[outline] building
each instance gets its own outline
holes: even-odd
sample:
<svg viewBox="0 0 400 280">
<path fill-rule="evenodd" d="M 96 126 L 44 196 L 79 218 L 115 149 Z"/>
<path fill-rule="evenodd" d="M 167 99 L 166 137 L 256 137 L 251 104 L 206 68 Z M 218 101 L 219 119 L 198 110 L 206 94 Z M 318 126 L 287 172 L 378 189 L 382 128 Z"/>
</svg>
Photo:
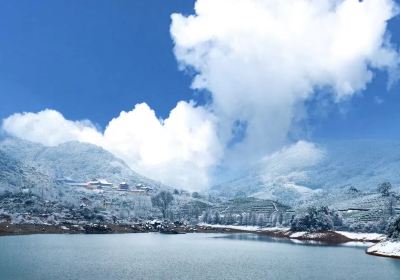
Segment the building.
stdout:
<svg viewBox="0 0 400 280">
<path fill-rule="evenodd" d="M 121 182 L 119 185 L 119 190 L 121 190 L 125 191 L 129 190 L 129 186 L 128 183 L 124 182 Z"/>
<path fill-rule="evenodd" d="M 146 194 L 149 193 L 153 192 L 154 190 L 153 188 L 146 186 L 142 184 L 139 184 L 135 185 L 136 190 L 140 191 L 144 191 Z"/>
<path fill-rule="evenodd" d="M 94 188 L 100 189 L 104 187 L 112 187 L 113 185 L 114 184 L 110 183 L 104 179 L 93 179 L 93 180 L 86 183 L 86 187 L 90 189 L 96 189 Z"/>
</svg>

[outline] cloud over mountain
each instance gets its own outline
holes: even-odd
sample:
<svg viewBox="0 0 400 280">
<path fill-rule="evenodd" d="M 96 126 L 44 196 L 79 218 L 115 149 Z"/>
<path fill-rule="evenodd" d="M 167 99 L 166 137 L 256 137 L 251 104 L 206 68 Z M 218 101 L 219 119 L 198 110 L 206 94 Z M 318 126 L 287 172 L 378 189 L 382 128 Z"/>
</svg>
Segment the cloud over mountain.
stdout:
<svg viewBox="0 0 400 280">
<path fill-rule="evenodd" d="M 212 115 L 202 107 L 193 107 L 192 103 L 179 102 L 166 120 L 158 119 L 154 111 L 145 104 L 137 104 L 133 110 L 126 112 L 121 112 L 119 116 L 110 121 L 104 132 L 99 131 L 88 121 L 71 121 L 64 118 L 59 112 L 52 110 L 46 110 L 36 113 L 29 113 L 15 114 L 7 118 L 3 122 L 2 128 L 9 134 L 23 139 L 41 143 L 48 146 L 53 146 L 70 141 L 79 141 L 95 144 L 108 150 L 125 161 L 136 171 L 149 177 L 157 179 L 167 184 L 192 189 L 199 189 L 207 185 L 209 168 L 214 165 L 221 155 L 221 149 L 217 138 L 215 126 Z"/>
</svg>

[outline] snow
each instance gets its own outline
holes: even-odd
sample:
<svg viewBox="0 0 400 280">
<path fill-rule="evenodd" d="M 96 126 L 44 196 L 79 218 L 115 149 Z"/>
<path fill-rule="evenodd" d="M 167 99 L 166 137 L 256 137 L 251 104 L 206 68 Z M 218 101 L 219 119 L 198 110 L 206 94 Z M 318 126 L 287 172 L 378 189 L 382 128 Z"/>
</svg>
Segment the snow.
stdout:
<svg viewBox="0 0 400 280">
<path fill-rule="evenodd" d="M 355 241 L 376 241 L 376 242 L 384 240 L 387 237 L 383 234 L 375 233 L 359 233 L 343 231 L 335 231 L 338 233 L 346 237 Z"/>
<path fill-rule="evenodd" d="M 262 165 L 253 167 L 239 178 L 212 187 L 211 192 L 218 196 L 233 198 L 238 193 L 243 193 L 247 196 L 252 196 L 264 199 L 274 199 L 289 205 L 294 205 L 305 200 L 314 200 L 319 197 L 322 203 L 326 205 L 341 201 L 340 195 L 344 195 L 342 187 L 354 186 L 361 191 L 368 191 L 375 190 L 377 185 L 385 181 L 390 181 L 394 186 L 400 184 L 400 177 L 398 171 L 400 167 L 399 157 L 400 153 L 400 146 L 398 141 L 371 140 L 352 140 L 350 141 L 333 141 L 319 144 L 320 148 L 326 152 L 324 159 L 314 166 L 300 166 L 294 170 L 285 171 L 267 180 L 269 173 Z M 338 192 L 327 197 L 323 191 L 320 195 L 316 188 L 332 191 L 337 188 Z M 302 174 L 307 176 L 292 176 Z M 278 178 L 280 183 L 274 183 Z M 347 203 L 344 208 L 348 208 Z M 350 207 L 353 207 L 351 202 Z"/>
<path fill-rule="evenodd" d="M 368 247 L 373 245 L 376 243 L 370 242 L 366 242 L 362 241 L 364 242 L 356 241 L 349 241 L 351 242 L 347 242 L 340 245 L 342 246 L 351 247 Z"/>
<path fill-rule="evenodd" d="M 297 238 L 314 239 L 317 239 L 322 238 L 326 235 L 323 233 L 318 233 L 300 232 L 294 232 L 296 233 L 292 233 L 289 237 L 290 238 L 296 239 Z"/>
<path fill-rule="evenodd" d="M 367 253 L 391 257 L 400 257 L 400 241 L 395 241 L 387 240 L 376 244 L 372 246 L 367 249 Z"/>
<path fill-rule="evenodd" d="M 296 232 L 292 234 L 291 233 L 290 238 L 298 238 L 303 236 L 307 233 L 305 232 Z"/>
<path fill-rule="evenodd" d="M 198 226 L 207 226 L 213 228 L 229 229 L 245 231 L 252 232 L 276 232 L 289 233 L 291 228 L 285 227 L 275 227 L 261 228 L 257 226 L 248 226 L 226 225 L 216 225 L 210 224 L 202 223 Z M 344 236 L 354 241 L 365 242 L 378 242 L 386 239 L 386 235 L 381 234 L 377 233 L 363 233 L 355 232 L 339 231 L 335 231 L 335 232 Z M 311 233 L 303 231 L 301 232 L 296 232 L 290 233 L 289 238 L 296 239 L 300 238 L 315 239 L 323 237 L 323 233 Z"/>
<path fill-rule="evenodd" d="M 249 226 L 229 225 L 216 225 L 212 224 L 200 223 L 199 226 L 205 226 L 213 228 L 218 228 L 229 229 L 253 232 L 258 232 L 262 231 L 267 232 L 280 231 L 285 232 L 290 230 L 289 228 L 285 227 L 275 227 L 261 228 L 257 226 Z"/>
<path fill-rule="evenodd" d="M 132 170 L 127 164 L 107 151 L 97 146 L 85 143 L 75 142 L 69 142 L 52 147 L 46 147 L 40 144 L 34 143 L 20 139 L 8 137 L 0 141 L 0 150 L 24 164 L 35 168 L 52 179 L 68 178 L 78 182 L 85 182 L 96 178 L 100 178 L 106 183 L 110 182 L 116 184 L 126 180 L 131 185 L 142 184 L 156 189 L 163 188 L 169 189 L 169 187 L 141 175 Z"/>
<path fill-rule="evenodd" d="M 246 226 L 224 225 L 219 225 L 203 224 L 199 224 L 203 226 L 208 226 L 214 228 L 218 228 L 231 229 L 244 231 L 253 232 L 280 232 L 286 234 L 285 236 L 287 236 L 294 239 L 300 238 L 315 239 L 323 237 L 325 235 L 322 233 L 296 232 L 292 233 L 290 233 L 290 228 L 284 227 L 274 227 L 262 228 L 255 226 Z"/>
</svg>

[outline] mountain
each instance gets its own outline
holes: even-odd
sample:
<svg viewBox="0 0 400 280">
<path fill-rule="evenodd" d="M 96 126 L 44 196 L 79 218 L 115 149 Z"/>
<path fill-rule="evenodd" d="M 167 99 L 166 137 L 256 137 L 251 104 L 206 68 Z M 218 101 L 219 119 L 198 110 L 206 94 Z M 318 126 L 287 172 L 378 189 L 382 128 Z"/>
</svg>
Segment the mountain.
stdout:
<svg viewBox="0 0 400 280">
<path fill-rule="evenodd" d="M 343 189 L 352 186 L 360 190 L 367 191 L 375 190 L 378 185 L 387 180 L 395 186 L 400 185 L 400 141 L 366 140 L 354 140 L 350 141 L 334 141 L 317 144 L 318 148 L 323 152 L 323 157 L 315 163 L 299 165 L 294 168 L 283 168 L 281 172 L 271 173 L 269 169 L 261 164 L 244 176 L 228 182 L 211 187 L 210 193 L 227 198 L 249 196 L 266 199 L 273 199 L 290 205 L 299 201 L 304 201 L 319 196 L 322 190 Z"/>
<path fill-rule="evenodd" d="M 51 178 L 43 174 L 33 167 L 24 164 L 18 160 L 15 159 L 6 153 L 0 150 L 0 192 L 9 191 L 14 192 L 18 192 L 25 188 L 38 193 L 44 189 L 48 190 L 52 186 L 56 184 Z"/>
<path fill-rule="evenodd" d="M 0 149 L 24 163 L 34 167 L 42 172 L 52 178 L 69 178 L 81 182 L 85 182 L 97 178 L 105 179 L 116 184 L 125 181 L 132 185 L 139 184 L 144 184 L 154 188 L 167 187 L 157 182 L 140 175 L 129 168 L 129 166 L 109 152 L 97 146 L 89 144 L 77 142 L 70 142 L 53 147 L 49 147 L 23 140 L 14 138 L 6 138 L 0 142 Z"/>
<path fill-rule="evenodd" d="M 390 181 L 394 186 L 400 185 L 400 141 L 374 140 L 358 140 L 356 141 L 335 141 L 326 143 L 321 145 L 326 152 L 325 158 L 314 167 L 310 167 L 307 171 L 309 180 L 303 184 L 310 188 L 326 188 L 346 186 L 353 186 L 359 189 L 366 190 L 375 190 L 378 185 L 385 181 Z"/>
<path fill-rule="evenodd" d="M 293 205 L 295 201 L 305 200 L 309 198 L 318 191 L 302 186 L 290 181 L 283 181 L 279 182 L 275 181 L 267 181 L 263 173 L 261 172 L 253 172 L 246 176 L 221 184 L 211 187 L 210 192 L 211 195 L 227 199 L 237 198 L 252 197 L 268 200 L 273 200 L 288 205 Z"/>
</svg>

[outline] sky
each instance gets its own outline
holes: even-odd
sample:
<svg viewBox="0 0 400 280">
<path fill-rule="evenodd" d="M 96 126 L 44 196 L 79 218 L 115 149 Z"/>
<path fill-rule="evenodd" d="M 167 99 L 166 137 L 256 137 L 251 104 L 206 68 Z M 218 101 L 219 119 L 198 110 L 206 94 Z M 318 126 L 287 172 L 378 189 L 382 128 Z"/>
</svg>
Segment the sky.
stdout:
<svg viewBox="0 0 400 280">
<path fill-rule="evenodd" d="M 284 2 L 276 0 L 148 0 L 140 1 L 0 1 L 0 118 L 6 133 L 50 146 L 73 140 L 92 143 L 103 147 L 123 159 L 136 171 L 169 184 L 198 190 L 218 181 L 218 172 L 233 174 L 282 149 L 292 151 L 288 146 L 303 141 L 308 142 L 307 151 L 318 148 L 312 143 L 342 139 L 400 139 L 399 83 L 395 81 L 399 63 L 400 23 L 395 0 L 342 0 L 328 1 L 290 0 Z"/>
<path fill-rule="evenodd" d="M 137 103 L 145 101 L 156 109 L 159 116 L 166 116 L 179 100 L 190 100 L 192 93 L 190 89 L 191 78 L 179 72 L 172 49 L 174 45 L 169 33 L 170 15 L 175 12 L 189 13 L 193 11 L 193 1 L 187 0 L 105 1 L 50 1 L 23 1 L 0 1 L 0 39 L 2 43 L 0 47 L 0 117 L 3 118 L 15 112 L 28 111 L 39 111 L 45 108 L 51 108 L 61 112 L 70 119 L 89 119 L 103 127 L 122 110 L 129 110 Z"/>
</svg>

